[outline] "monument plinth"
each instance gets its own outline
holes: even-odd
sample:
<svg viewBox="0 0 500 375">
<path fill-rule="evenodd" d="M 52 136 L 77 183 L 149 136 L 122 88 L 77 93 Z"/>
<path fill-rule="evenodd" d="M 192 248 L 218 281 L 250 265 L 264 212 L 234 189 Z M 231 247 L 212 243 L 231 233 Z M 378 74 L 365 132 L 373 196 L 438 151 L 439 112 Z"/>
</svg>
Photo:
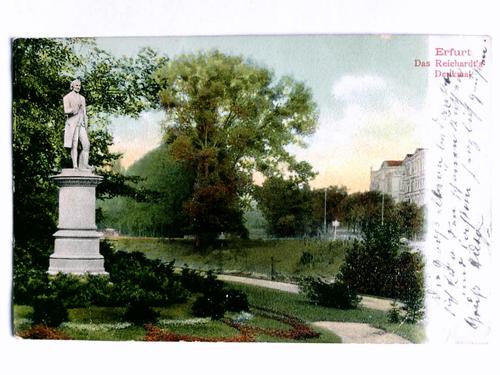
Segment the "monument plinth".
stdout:
<svg viewBox="0 0 500 375">
<path fill-rule="evenodd" d="M 60 174 L 50 177 L 60 187 L 59 194 L 59 212 L 58 231 L 54 234 L 55 240 L 54 252 L 50 257 L 48 274 L 66 273 L 75 274 L 98 274 L 107 275 L 104 266 L 104 258 L 99 252 L 99 242 L 102 234 L 98 232 L 95 224 L 96 186 L 102 181 L 103 177 L 93 174 L 91 170 L 77 169 L 63 169 Z"/>
</svg>

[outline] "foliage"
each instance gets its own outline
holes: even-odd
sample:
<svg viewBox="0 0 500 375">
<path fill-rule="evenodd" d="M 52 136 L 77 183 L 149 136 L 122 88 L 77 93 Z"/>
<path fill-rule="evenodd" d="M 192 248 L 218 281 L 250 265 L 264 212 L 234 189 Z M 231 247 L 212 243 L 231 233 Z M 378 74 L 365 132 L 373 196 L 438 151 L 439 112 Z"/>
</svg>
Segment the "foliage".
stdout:
<svg viewBox="0 0 500 375">
<path fill-rule="evenodd" d="M 329 241 L 317 238 L 262 240 L 252 240 L 230 239 L 223 241 L 224 247 L 220 248 L 217 242 L 214 246 L 214 250 L 204 253 L 194 250 L 190 239 L 127 238 L 117 238 L 112 241 L 118 250 L 130 252 L 135 251 L 143 252 L 148 258 L 156 258 L 168 261 L 175 259 L 178 266 L 188 263 L 188 267 L 203 270 L 213 269 L 238 270 L 243 273 L 270 276 L 271 266 L 271 258 L 273 258 L 276 272 L 289 281 L 293 281 L 298 277 L 310 275 L 329 277 L 335 276 L 338 272 L 348 248 L 352 246 L 352 242 L 342 241 Z M 302 266 L 299 261 L 305 250 L 313 255 L 313 262 L 311 266 Z"/>
<path fill-rule="evenodd" d="M 368 191 L 370 192 L 354 193 L 349 195 L 344 198 L 340 204 L 339 211 L 339 220 L 353 230 L 359 230 L 363 231 L 363 226 L 370 225 L 382 222 L 382 200 L 383 202 L 385 222 L 392 221 L 391 216 L 394 210 L 394 201 L 391 196 L 385 194 L 382 199 L 382 193 L 375 191 Z"/>
<path fill-rule="evenodd" d="M 42 324 L 51 327 L 55 327 L 59 326 L 63 322 L 68 320 L 68 313 L 67 309 L 62 300 L 55 295 L 43 295 L 34 299 L 33 304 L 33 322 L 36 324 Z"/>
<path fill-rule="evenodd" d="M 395 324 L 398 323 L 400 323 L 402 320 L 400 309 L 397 305 L 396 303 L 393 303 L 391 308 L 388 313 L 388 321 Z"/>
<path fill-rule="evenodd" d="M 403 304 L 403 309 L 405 312 L 405 320 L 411 323 L 415 323 L 424 317 L 425 297 L 424 272 L 424 262 L 422 256 L 418 253 L 412 253 L 408 251 L 404 251 L 399 256 L 397 260 L 396 273 L 396 293 L 397 297 Z"/>
<path fill-rule="evenodd" d="M 284 147 L 291 143 L 300 143 L 300 137 L 312 133 L 316 125 L 317 114 L 310 92 L 304 85 L 286 77 L 275 83 L 270 71 L 245 61 L 240 57 L 227 56 L 217 51 L 203 54 L 181 56 L 156 72 L 156 79 L 161 88 L 160 93 L 161 102 L 167 114 L 165 137 L 165 142 L 171 145 L 171 150 L 176 159 L 186 162 L 195 174 L 195 181 L 191 198 L 186 201 L 184 209 L 189 216 L 197 247 L 204 247 L 215 239 L 221 231 L 245 236 L 242 220 L 243 211 L 241 198 L 251 192 L 252 172 L 259 171 L 269 176 L 279 171 L 280 164 L 287 164 L 290 171 L 304 176 L 310 174 L 310 169 L 303 163 L 297 163 Z"/>
<path fill-rule="evenodd" d="M 341 267 L 339 279 L 343 282 L 361 293 L 390 297 L 395 297 L 396 293 L 395 287 L 396 267 L 396 261 L 401 248 L 400 237 L 400 228 L 395 222 L 385 222 L 384 224 L 371 222 L 366 222 L 363 226 L 363 242 L 355 241 L 352 248 L 346 253 L 345 262 Z"/>
<path fill-rule="evenodd" d="M 337 281 L 332 283 L 328 283 L 318 278 L 305 278 L 300 284 L 300 291 L 305 294 L 311 302 L 324 306 L 342 309 L 353 309 L 357 307 L 361 299 L 353 288 L 341 282 Z"/>
<path fill-rule="evenodd" d="M 204 289 L 204 278 L 198 270 L 188 268 L 187 264 L 185 264 L 181 271 L 180 281 L 185 288 L 191 292 L 197 293 L 198 292 L 202 292 Z"/>
<path fill-rule="evenodd" d="M 98 197 L 109 197 L 119 194 L 136 194 L 125 183 L 128 179 L 110 169 L 120 155 L 110 152 L 111 136 L 107 130 L 106 125 L 110 115 L 123 115 L 136 116 L 145 109 L 155 107 L 158 87 L 150 74 L 167 60 L 150 50 L 143 50 L 134 58 L 116 58 L 104 51 L 98 49 L 92 40 L 72 39 L 18 39 L 12 42 L 12 67 L 13 71 L 12 98 L 13 137 L 12 144 L 14 187 L 13 205 L 14 209 L 14 273 L 18 275 L 17 281 L 25 280 L 20 274 L 27 275 L 23 269 L 18 272 L 17 268 L 47 269 L 53 242 L 52 233 L 56 231 L 57 207 L 57 186 L 48 178 L 62 168 L 70 165 L 70 156 L 63 146 L 64 114 L 62 108 L 62 96 L 69 91 L 69 82 L 77 76 L 82 80 L 82 93 L 86 98 L 90 126 L 89 133 L 91 148 L 90 161 L 105 178 L 97 190 Z"/>
<path fill-rule="evenodd" d="M 324 189 L 316 189 L 312 190 L 312 219 L 314 228 L 323 228 L 325 217 L 325 189 L 326 191 L 326 220 L 328 226 L 335 220 L 339 220 L 343 217 L 341 209 L 341 203 L 348 195 L 346 186 L 330 186 Z"/>
<path fill-rule="evenodd" d="M 220 292 L 214 292 L 208 295 L 205 294 L 198 297 L 193 304 L 192 311 L 195 316 L 202 317 L 209 317 L 214 320 L 218 320 L 223 318 L 225 312 L 224 299 L 224 294 Z"/>
<path fill-rule="evenodd" d="M 154 306 L 166 306 L 183 301 L 187 296 L 187 292 L 182 286 L 175 276 L 173 268 L 174 261 L 167 263 L 160 260 L 154 260 L 148 259 L 141 253 L 136 252 L 130 253 L 119 251 L 114 251 L 108 243 L 101 251 L 105 258 L 105 268 L 109 273 L 109 278 L 113 285 L 110 304 L 121 305 L 133 302 L 140 302 Z"/>
<path fill-rule="evenodd" d="M 357 242 L 346 254 L 345 262 L 341 268 L 339 280 L 363 293 L 395 298 L 402 302 L 406 313 L 405 320 L 414 323 L 423 317 L 424 301 L 424 264 L 422 256 L 418 253 L 410 252 L 400 241 L 402 228 L 396 223 L 387 222 L 383 225 L 371 223 L 364 226 L 363 231 L 364 239 L 362 243 Z M 391 315 L 396 319 L 395 312 Z"/>
<path fill-rule="evenodd" d="M 183 270 L 184 277 L 181 279 L 187 281 L 192 291 L 200 291 L 204 293 L 197 298 L 192 307 L 192 311 L 195 316 L 204 317 L 209 317 L 214 320 L 218 320 L 224 317 L 225 311 L 248 311 L 249 307 L 246 295 L 240 291 L 232 289 L 226 290 L 223 283 L 214 276 L 212 272 L 208 272 L 205 277 L 201 277 L 196 272 Z"/>
<path fill-rule="evenodd" d="M 307 251 L 304 251 L 301 256 L 299 260 L 300 265 L 304 265 L 303 266 L 307 265 L 311 265 L 313 262 L 314 258 L 313 254 Z"/>
<path fill-rule="evenodd" d="M 387 312 L 370 309 L 361 306 L 355 309 L 344 310 L 326 307 L 309 303 L 306 297 L 302 294 L 294 294 L 266 288 L 236 283 L 228 283 L 231 287 L 243 291 L 247 294 L 250 306 L 271 309 L 277 313 L 282 314 L 293 314 L 293 316 L 307 322 L 322 321 L 334 321 L 367 323 L 375 327 L 383 328 L 385 331 L 395 333 L 413 342 L 420 342 L 422 339 L 422 334 L 423 328 L 421 324 L 391 324 L 387 322 Z"/>
<path fill-rule="evenodd" d="M 121 196 L 100 202 L 99 205 L 102 209 L 104 217 L 99 225 L 117 229 L 123 234 L 145 236 L 179 237 L 187 233 L 188 223 L 186 216 L 182 211 L 182 204 L 190 195 L 193 177 L 189 170 L 180 162 L 174 160 L 169 151 L 168 145 L 162 145 L 147 154 L 130 166 L 126 172 L 127 176 L 137 176 L 141 179 L 131 186 L 136 190 L 142 192 L 141 200 Z"/>
<path fill-rule="evenodd" d="M 225 309 L 228 311 L 234 312 L 249 311 L 249 307 L 247 295 L 241 291 L 234 289 L 228 289 L 225 293 Z"/>
<path fill-rule="evenodd" d="M 402 235 L 408 239 L 413 239 L 421 237 L 423 235 L 424 227 L 424 207 L 418 207 L 415 203 L 404 201 L 396 204 L 395 209 L 394 215 L 394 219 L 398 222 L 402 229 Z"/>
<path fill-rule="evenodd" d="M 159 314 L 155 311 L 143 301 L 133 301 L 128 305 L 124 315 L 125 320 L 132 323 L 136 325 L 141 325 L 149 323 L 153 323 L 157 321 Z"/>
<path fill-rule="evenodd" d="M 311 192 L 308 185 L 301 182 L 295 179 L 285 179 L 281 177 L 270 177 L 263 183 L 262 187 L 256 187 L 256 198 L 258 202 L 258 207 L 262 212 L 267 222 L 268 227 L 267 229 L 270 234 L 279 237 L 293 237 L 307 234 L 311 229 L 311 221 L 312 207 Z"/>
</svg>

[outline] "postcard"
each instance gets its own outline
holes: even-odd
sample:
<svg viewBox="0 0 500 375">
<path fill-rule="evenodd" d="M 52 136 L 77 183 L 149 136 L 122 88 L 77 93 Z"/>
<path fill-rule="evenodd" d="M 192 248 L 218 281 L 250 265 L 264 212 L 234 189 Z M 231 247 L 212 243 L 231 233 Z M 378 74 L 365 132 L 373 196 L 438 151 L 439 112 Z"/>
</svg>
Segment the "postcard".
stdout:
<svg viewBox="0 0 500 375">
<path fill-rule="evenodd" d="M 24 339 L 191 342 L 358 343 L 367 344 L 488 343 L 491 330 L 491 154 L 491 40 L 489 36 L 374 34 L 308 34 L 300 35 L 120 37 L 82 38 L 18 38 L 12 40 L 12 154 L 14 190 L 13 335 Z"/>
</svg>

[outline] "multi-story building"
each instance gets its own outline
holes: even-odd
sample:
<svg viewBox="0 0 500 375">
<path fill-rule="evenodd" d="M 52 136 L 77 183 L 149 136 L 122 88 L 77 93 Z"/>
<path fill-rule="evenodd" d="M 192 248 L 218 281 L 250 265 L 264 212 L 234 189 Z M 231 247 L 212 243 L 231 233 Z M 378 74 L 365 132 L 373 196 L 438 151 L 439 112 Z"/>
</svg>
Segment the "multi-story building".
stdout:
<svg viewBox="0 0 500 375">
<path fill-rule="evenodd" d="M 407 154 L 402 164 L 404 168 L 401 189 L 401 195 L 403 200 L 413 202 L 420 206 L 424 205 L 425 175 L 425 149 L 421 148 L 417 148 L 413 154 Z"/>
<path fill-rule="evenodd" d="M 392 160 L 386 160 L 381 165 L 380 169 L 375 171 L 371 170 L 370 185 L 370 191 L 379 191 L 389 195 L 398 203 L 400 200 L 400 193 L 403 174 L 402 161 Z"/>
<path fill-rule="evenodd" d="M 413 154 L 407 154 L 403 160 L 387 160 L 382 163 L 380 169 L 375 171 L 370 170 L 370 191 L 379 191 L 392 196 L 395 202 L 407 201 L 415 203 L 420 206 L 424 205 L 425 175 L 425 149 L 421 148 L 417 148 Z"/>
</svg>

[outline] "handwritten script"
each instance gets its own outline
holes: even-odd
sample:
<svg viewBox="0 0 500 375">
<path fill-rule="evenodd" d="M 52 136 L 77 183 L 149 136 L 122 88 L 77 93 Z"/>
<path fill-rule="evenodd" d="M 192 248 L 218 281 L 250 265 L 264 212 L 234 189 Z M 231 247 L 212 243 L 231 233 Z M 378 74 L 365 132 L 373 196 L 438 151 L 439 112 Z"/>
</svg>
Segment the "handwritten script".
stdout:
<svg viewBox="0 0 500 375">
<path fill-rule="evenodd" d="M 473 331 L 471 337 L 482 337 L 489 328 L 484 318 L 484 306 L 488 298 L 489 287 L 484 277 L 490 253 L 491 223 L 489 213 L 490 207 L 487 157 L 489 98 L 489 91 L 487 69 L 489 43 L 487 39 L 481 38 L 472 51 L 481 62 L 472 72 L 472 76 L 454 78 L 446 77 L 433 80 L 439 85 L 439 106 L 432 121 L 437 135 L 431 149 L 432 159 L 428 205 L 431 214 L 428 226 L 429 248 L 427 259 L 427 284 L 429 300 L 444 311 L 450 322 L 449 326 L 462 332 L 461 339 L 467 336 L 467 331 Z M 474 330 L 483 332 L 474 336 Z"/>
</svg>

